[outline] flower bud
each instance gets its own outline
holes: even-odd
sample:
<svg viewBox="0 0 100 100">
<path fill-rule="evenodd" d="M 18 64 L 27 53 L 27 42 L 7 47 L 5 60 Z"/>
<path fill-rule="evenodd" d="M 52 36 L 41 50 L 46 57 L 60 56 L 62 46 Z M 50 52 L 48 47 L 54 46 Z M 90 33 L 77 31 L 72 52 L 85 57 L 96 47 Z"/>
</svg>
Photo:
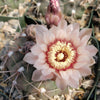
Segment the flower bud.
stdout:
<svg viewBox="0 0 100 100">
<path fill-rule="evenodd" d="M 45 18 L 45 19 L 47 23 L 47 24 L 51 26 L 52 25 L 56 25 L 57 26 L 60 21 L 62 17 L 61 11 L 59 3 L 59 0 L 50 0 L 50 2 L 48 6 L 47 11 Z"/>
</svg>

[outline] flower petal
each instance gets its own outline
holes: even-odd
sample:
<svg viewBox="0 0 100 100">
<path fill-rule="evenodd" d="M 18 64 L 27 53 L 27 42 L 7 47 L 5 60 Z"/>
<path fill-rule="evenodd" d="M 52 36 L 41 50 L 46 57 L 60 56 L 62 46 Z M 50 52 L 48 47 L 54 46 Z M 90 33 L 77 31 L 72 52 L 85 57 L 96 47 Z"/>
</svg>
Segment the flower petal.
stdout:
<svg viewBox="0 0 100 100">
<path fill-rule="evenodd" d="M 89 46 L 86 46 L 86 50 L 88 50 L 91 56 L 95 56 L 98 51 L 98 50 L 95 46 L 91 45 L 87 45 Z"/>
<path fill-rule="evenodd" d="M 34 64 L 35 65 L 33 66 L 39 70 L 44 70 L 42 69 L 46 70 L 45 69 L 47 70 L 49 68 L 47 63 L 44 62 L 46 61 L 38 59 Z"/>
<path fill-rule="evenodd" d="M 91 68 L 87 67 L 89 66 L 85 66 L 78 69 L 78 70 L 82 76 L 86 76 L 91 74 Z"/>
<path fill-rule="evenodd" d="M 34 81 L 41 81 L 49 79 L 52 79 L 54 77 L 53 74 L 48 74 L 50 75 L 44 76 L 41 71 L 42 70 L 36 70 L 33 72 L 32 79 Z"/>
<path fill-rule="evenodd" d="M 79 81 L 74 80 L 76 79 L 70 78 L 68 81 L 68 85 L 74 88 L 78 88 L 79 84 Z"/>
<path fill-rule="evenodd" d="M 44 52 L 42 52 L 42 53 L 38 55 L 39 59 L 40 60 L 44 60 L 45 62 L 45 58 L 46 56 Z"/>
<path fill-rule="evenodd" d="M 67 34 L 70 33 L 70 35 L 73 30 L 73 24 L 71 24 L 67 26 L 66 34 L 67 32 Z"/>
<path fill-rule="evenodd" d="M 58 26 L 59 28 L 65 31 L 66 31 L 67 25 L 67 24 L 66 20 L 63 20 L 63 19 L 59 22 Z"/>
<path fill-rule="evenodd" d="M 78 70 L 73 69 L 72 72 L 74 74 L 70 76 L 70 77 L 78 82 L 80 81 L 78 80 L 82 77 L 81 76 Z"/>
<path fill-rule="evenodd" d="M 48 31 L 49 32 L 45 34 L 43 38 L 44 42 L 47 44 L 48 44 L 54 41 L 55 39 L 55 38 L 54 34 L 53 34 Z"/>
<path fill-rule="evenodd" d="M 66 71 L 61 71 L 60 73 L 63 79 L 65 80 L 66 84 L 67 84 L 72 87 L 77 88 L 79 84 L 79 80 L 81 77 L 81 76 L 78 70 L 72 69 L 70 69 Z"/>
<path fill-rule="evenodd" d="M 94 61 L 93 57 L 90 56 L 85 54 L 80 55 L 77 59 L 77 63 L 81 63 L 84 64 L 82 63 L 89 65 L 90 66 L 94 64 L 95 64 L 95 59 Z"/>
<path fill-rule="evenodd" d="M 71 24 L 67 26 L 67 29 L 66 32 L 72 34 L 71 32 L 75 30 L 79 31 L 79 24 L 78 23 Z M 76 33 L 76 34 L 78 34 Z M 74 33 L 74 32 L 73 32 Z"/>
<path fill-rule="evenodd" d="M 80 33 L 76 30 L 75 32 L 74 30 L 75 33 L 72 32 L 71 38 L 70 38 L 74 46 L 77 47 L 80 45 L 80 39 L 78 34 Z"/>
<path fill-rule="evenodd" d="M 46 54 L 42 53 L 38 55 L 38 59 L 34 62 L 34 67 L 38 68 L 41 67 L 44 63 L 45 65 L 45 55 Z"/>
<path fill-rule="evenodd" d="M 66 31 L 67 37 L 66 35 L 66 40 L 69 41 L 71 37 L 70 36 L 71 33 L 73 29 L 73 25 L 71 24 L 67 26 Z"/>
<path fill-rule="evenodd" d="M 48 64 L 44 64 L 47 65 L 47 69 L 43 69 L 42 72 L 42 74 L 46 76 L 47 75 L 54 72 L 56 70 L 49 68 L 49 65 Z"/>
<path fill-rule="evenodd" d="M 41 50 L 45 52 L 46 50 L 47 52 L 47 45 L 45 44 L 41 44 L 40 46 Z"/>
<path fill-rule="evenodd" d="M 87 63 L 83 63 L 79 62 L 81 63 L 75 63 L 73 67 L 76 69 L 87 66 L 89 65 Z"/>
<path fill-rule="evenodd" d="M 65 31 L 57 29 L 56 32 L 56 39 L 58 39 L 62 40 L 66 39 L 67 35 Z"/>
<path fill-rule="evenodd" d="M 77 48 L 77 51 L 80 56 L 82 54 L 89 55 L 89 53 L 86 49 L 86 45 L 85 47 L 83 46 L 81 46 Z"/>
<path fill-rule="evenodd" d="M 70 75 L 72 75 L 72 70 L 70 69 L 66 71 L 60 71 L 61 77 L 65 80 L 69 80 Z"/>
<path fill-rule="evenodd" d="M 31 53 L 27 53 L 24 58 L 23 60 L 28 63 L 30 64 L 34 64 L 34 63 L 37 59 L 38 57 L 34 55 Z"/>
<path fill-rule="evenodd" d="M 73 23 L 73 31 L 71 33 L 71 40 L 73 43 L 75 47 L 76 45 L 76 47 L 80 45 L 79 30 L 79 24 L 75 23 L 74 25 Z"/>
<path fill-rule="evenodd" d="M 43 43 L 44 43 L 43 38 L 43 37 L 47 32 L 48 34 L 48 30 L 45 26 L 41 25 L 37 25 L 35 26 L 36 36 L 36 42 L 40 44 Z"/>
<path fill-rule="evenodd" d="M 73 26 L 73 30 L 77 30 L 76 29 L 79 31 L 80 30 L 80 26 L 79 23 L 74 23 Z"/>
<path fill-rule="evenodd" d="M 83 37 L 80 42 L 80 45 L 85 46 L 87 45 L 88 41 L 90 38 L 91 37 L 87 35 Z"/>
<path fill-rule="evenodd" d="M 85 28 L 80 31 L 80 36 L 79 34 L 80 38 L 81 40 L 84 36 L 88 36 L 90 38 L 92 31 L 92 29 Z"/>
<path fill-rule="evenodd" d="M 81 62 L 81 63 L 85 62 L 89 62 L 90 61 L 90 57 L 85 54 L 80 54 L 77 59 L 77 62 Z"/>
<path fill-rule="evenodd" d="M 63 90 L 65 89 L 67 85 L 65 81 L 61 78 L 56 77 L 58 78 L 56 78 L 56 83 L 57 87 Z"/>
<path fill-rule="evenodd" d="M 54 26 L 52 28 L 51 26 L 50 32 L 55 35 L 55 39 L 62 39 L 60 40 L 65 39 L 66 39 L 66 35 L 67 35 L 65 31 L 61 29 L 57 28 L 59 27 Z"/>
<path fill-rule="evenodd" d="M 42 51 L 38 44 L 34 45 L 31 49 L 31 52 L 35 55 L 37 55 L 41 53 Z"/>
</svg>

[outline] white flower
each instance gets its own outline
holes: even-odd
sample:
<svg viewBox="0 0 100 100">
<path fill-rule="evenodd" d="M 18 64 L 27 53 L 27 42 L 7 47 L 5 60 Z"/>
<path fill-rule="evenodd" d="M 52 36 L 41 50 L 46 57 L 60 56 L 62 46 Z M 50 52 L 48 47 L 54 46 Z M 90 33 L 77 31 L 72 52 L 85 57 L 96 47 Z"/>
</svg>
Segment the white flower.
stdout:
<svg viewBox="0 0 100 100">
<path fill-rule="evenodd" d="M 75 23 L 67 26 L 67 24 L 65 20 L 63 20 L 57 25 L 59 26 L 53 26 L 48 30 L 45 26 L 41 25 L 37 25 L 35 26 L 36 36 L 36 44 L 31 48 L 31 52 L 26 54 L 24 58 L 24 61 L 28 62 L 30 64 L 34 64 L 34 66 L 37 70 L 36 69 L 33 73 L 32 80 L 34 81 L 38 81 L 50 79 L 55 79 L 56 83 L 59 88 L 63 89 L 67 86 L 72 86 L 70 87 L 77 88 L 79 85 L 79 80 L 83 77 L 81 76 L 86 76 L 91 74 L 91 70 L 90 66 L 94 64 L 95 62 L 95 60 L 93 58 L 97 52 L 97 49 L 92 45 L 88 45 L 87 43 L 91 35 L 92 30 L 86 28 L 80 31 L 79 30 L 79 24 Z"/>
</svg>

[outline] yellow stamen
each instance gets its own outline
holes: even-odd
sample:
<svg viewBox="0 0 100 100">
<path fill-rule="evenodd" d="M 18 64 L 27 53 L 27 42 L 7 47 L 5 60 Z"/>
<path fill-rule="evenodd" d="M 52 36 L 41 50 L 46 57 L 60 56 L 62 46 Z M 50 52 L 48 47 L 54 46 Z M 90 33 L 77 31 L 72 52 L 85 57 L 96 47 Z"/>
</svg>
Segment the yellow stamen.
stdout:
<svg viewBox="0 0 100 100">
<path fill-rule="evenodd" d="M 49 47 L 49 51 L 47 52 L 48 56 L 48 61 L 49 63 L 52 67 L 58 69 L 56 70 L 64 69 L 70 67 L 70 65 L 74 62 L 76 55 L 76 51 L 70 42 L 69 43 L 57 41 L 57 42 Z"/>
</svg>

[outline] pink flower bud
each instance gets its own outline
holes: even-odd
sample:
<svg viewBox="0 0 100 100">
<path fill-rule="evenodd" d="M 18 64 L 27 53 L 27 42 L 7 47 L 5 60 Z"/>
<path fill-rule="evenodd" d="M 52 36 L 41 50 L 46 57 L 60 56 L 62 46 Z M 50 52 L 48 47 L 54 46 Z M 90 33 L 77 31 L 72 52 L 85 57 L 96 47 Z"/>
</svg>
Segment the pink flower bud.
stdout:
<svg viewBox="0 0 100 100">
<path fill-rule="evenodd" d="M 59 0 L 50 0 L 50 2 L 48 6 L 46 16 L 45 17 L 47 24 L 51 26 L 52 25 L 56 25 L 57 26 L 59 22 L 60 21 L 62 16 L 60 7 L 59 2 Z"/>
</svg>

